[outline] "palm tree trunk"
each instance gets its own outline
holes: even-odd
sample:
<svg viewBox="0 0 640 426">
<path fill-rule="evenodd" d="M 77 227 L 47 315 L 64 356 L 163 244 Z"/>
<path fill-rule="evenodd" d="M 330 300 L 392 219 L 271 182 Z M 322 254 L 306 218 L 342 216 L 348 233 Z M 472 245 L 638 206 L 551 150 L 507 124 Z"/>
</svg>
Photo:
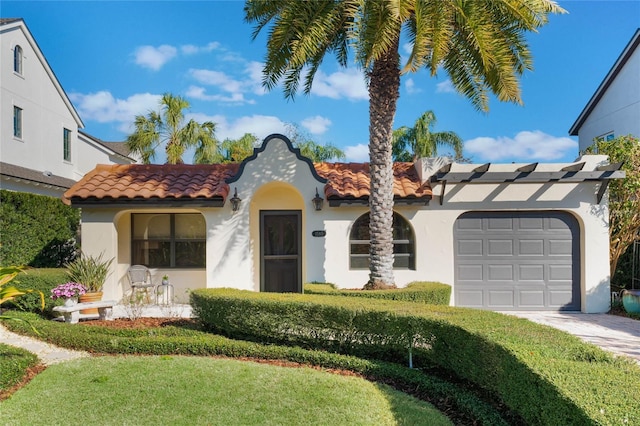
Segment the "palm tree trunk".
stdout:
<svg viewBox="0 0 640 426">
<path fill-rule="evenodd" d="M 400 78 L 398 47 L 398 38 L 381 58 L 375 61 L 369 75 L 370 115 L 370 137 L 369 144 L 371 181 L 370 182 L 370 276 L 365 288 L 372 289 L 395 287 L 393 271 L 393 234 L 392 230 L 393 208 L 393 181 L 392 144 L 392 128 L 399 94 Z"/>
</svg>

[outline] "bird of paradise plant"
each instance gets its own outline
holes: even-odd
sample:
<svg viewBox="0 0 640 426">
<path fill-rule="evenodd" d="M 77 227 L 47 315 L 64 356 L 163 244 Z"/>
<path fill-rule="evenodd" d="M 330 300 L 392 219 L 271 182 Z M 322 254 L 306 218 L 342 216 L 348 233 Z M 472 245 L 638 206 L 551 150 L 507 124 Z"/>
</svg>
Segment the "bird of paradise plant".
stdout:
<svg viewBox="0 0 640 426">
<path fill-rule="evenodd" d="M 36 291 L 36 290 L 26 289 L 20 289 L 13 285 L 8 285 L 19 273 L 24 272 L 25 267 L 21 266 L 10 266 L 6 267 L 0 267 L 0 306 L 5 302 L 12 300 L 22 295 Z M 4 315 L 0 315 L 0 320 L 14 320 L 25 321 L 21 319 Z M 44 294 L 40 291 L 37 291 L 39 293 L 41 301 L 41 310 L 44 310 L 45 304 Z M 33 330 L 38 333 L 33 327 L 32 325 Z"/>
</svg>

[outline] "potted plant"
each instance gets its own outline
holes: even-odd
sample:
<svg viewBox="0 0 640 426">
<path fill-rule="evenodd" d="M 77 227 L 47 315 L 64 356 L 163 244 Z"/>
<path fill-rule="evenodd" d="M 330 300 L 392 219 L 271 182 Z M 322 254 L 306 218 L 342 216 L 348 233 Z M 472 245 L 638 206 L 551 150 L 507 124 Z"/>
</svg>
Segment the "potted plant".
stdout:
<svg viewBox="0 0 640 426">
<path fill-rule="evenodd" d="M 166 275 L 163 275 L 162 280 L 162 285 L 168 285 L 169 283 L 169 279 L 168 275 L 164 274 Z"/>
<path fill-rule="evenodd" d="M 85 286 L 79 283 L 75 282 L 66 282 L 68 283 L 61 284 L 57 286 L 51 290 L 51 297 L 53 300 L 60 299 L 64 299 L 65 303 L 64 302 L 65 306 L 73 306 L 78 302 L 78 298 L 83 295 L 87 292 Z"/>
<path fill-rule="evenodd" d="M 74 261 L 65 265 L 67 269 L 67 273 L 71 281 L 83 284 L 86 289 L 86 293 L 80 296 L 80 302 L 100 301 L 103 295 L 102 290 L 105 281 L 108 275 L 113 258 L 104 261 L 102 252 L 99 256 L 87 256 L 82 254 Z M 97 309 L 86 309 L 79 312 L 85 314 L 98 314 Z"/>
<path fill-rule="evenodd" d="M 629 313 L 640 313 L 640 289 L 626 289 L 621 292 L 622 297 L 622 301 L 625 311 Z"/>
</svg>

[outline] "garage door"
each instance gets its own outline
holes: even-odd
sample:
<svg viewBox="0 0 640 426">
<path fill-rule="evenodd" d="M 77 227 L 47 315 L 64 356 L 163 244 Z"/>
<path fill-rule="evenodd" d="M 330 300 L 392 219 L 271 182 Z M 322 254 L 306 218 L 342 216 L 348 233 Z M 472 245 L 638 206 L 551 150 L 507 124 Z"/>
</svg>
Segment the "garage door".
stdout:
<svg viewBox="0 0 640 426">
<path fill-rule="evenodd" d="M 567 213 L 559 212 L 471 212 L 461 215 L 456 221 L 454 231 L 455 263 L 455 293 L 456 305 L 496 310 L 580 310 L 579 271 L 579 226 L 574 217 Z"/>
</svg>

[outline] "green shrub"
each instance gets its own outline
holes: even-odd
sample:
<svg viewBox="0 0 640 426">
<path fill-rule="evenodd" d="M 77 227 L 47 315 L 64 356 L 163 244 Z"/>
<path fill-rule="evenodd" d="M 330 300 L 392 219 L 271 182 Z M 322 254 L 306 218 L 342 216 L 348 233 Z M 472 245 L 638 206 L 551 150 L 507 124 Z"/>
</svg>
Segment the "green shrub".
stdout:
<svg viewBox="0 0 640 426">
<path fill-rule="evenodd" d="M 612 387 L 611 383 L 640 382 L 640 367 L 627 361 L 614 359 L 611 355 L 568 334 L 518 318 L 487 311 L 392 301 L 354 299 L 340 296 L 257 293 L 223 289 L 200 289 L 191 293 L 191 303 L 195 313 L 207 327 L 230 337 L 248 339 L 265 343 L 278 343 L 333 351 L 345 354 L 391 361 L 407 365 L 409 342 L 413 342 L 412 358 L 416 367 L 441 371 L 474 384 L 521 416 L 527 424 L 613 424 L 628 419 L 629 423 L 640 422 L 638 395 L 625 386 Z M 591 404 L 594 399 L 600 400 L 600 406 Z"/>
<path fill-rule="evenodd" d="M 63 204 L 61 200 L 56 198 L 33 194 L 0 190 L 0 229 L 2 229 L 2 243 L 0 247 L 0 265 L 27 265 L 37 267 L 60 267 L 75 258 L 76 252 L 76 244 L 75 240 L 79 225 L 80 217 L 79 210 Z"/>
<path fill-rule="evenodd" d="M 398 300 L 440 305 L 449 305 L 451 292 L 451 286 L 445 284 L 434 282 L 412 282 L 403 288 L 388 290 L 346 290 L 336 289 L 335 285 L 322 283 L 308 283 L 304 285 L 304 294 L 329 295 L 338 295 L 352 297 L 359 297 L 390 300 Z"/>
<path fill-rule="evenodd" d="M 5 391 L 20 382 L 25 375 L 28 368 L 35 366 L 38 362 L 37 356 L 23 349 L 7 345 L 0 343 L 0 391 Z"/>
<path fill-rule="evenodd" d="M 45 320 L 35 314 L 30 313 L 10 312 L 14 316 L 26 320 L 39 330 L 41 337 L 50 343 L 76 350 L 84 350 L 96 353 L 163 355 L 221 356 L 250 359 L 284 360 L 334 370 L 349 370 L 370 380 L 385 383 L 430 402 L 450 415 L 454 413 L 464 420 L 460 424 L 501 425 L 521 423 L 515 414 L 507 412 L 501 414 L 490 404 L 484 402 L 471 392 L 457 385 L 414 369 L 410 369 L 393 363 L 365 359 L 322 351 L 275 345 L 264 345 L 252 342 L 231 339 L 201 331 L 198 327 L 190 324 L 149 329 L 141 328 L 118 329 L 88 325 L 73 325 Z M 34 336 L 33 330 L 23 322 L 12 321 L 6 326 L 15 332 Z"/>
<path fill-rule="evenodd" d="M 63 300 L 51 300 L 51 289 L 62 283 L 69 281 L 67 276 L 66 269 L 59 268 L 57 269 L 28 269 L 16 277 L 12 282 L 19 288 L 26 288 L 34 290 L 34 292 L 23 295 L 11 301 L 6 303 L 7 307 L 13 307 L 19 310 L 31 312 L 40 312 L 41 306 L 39 291 L 44 294 L 45 303 L 45 307 L 44 311 L 45 315 L 51 315 L 53 307 L 62 304 Z"/>
</svg>

